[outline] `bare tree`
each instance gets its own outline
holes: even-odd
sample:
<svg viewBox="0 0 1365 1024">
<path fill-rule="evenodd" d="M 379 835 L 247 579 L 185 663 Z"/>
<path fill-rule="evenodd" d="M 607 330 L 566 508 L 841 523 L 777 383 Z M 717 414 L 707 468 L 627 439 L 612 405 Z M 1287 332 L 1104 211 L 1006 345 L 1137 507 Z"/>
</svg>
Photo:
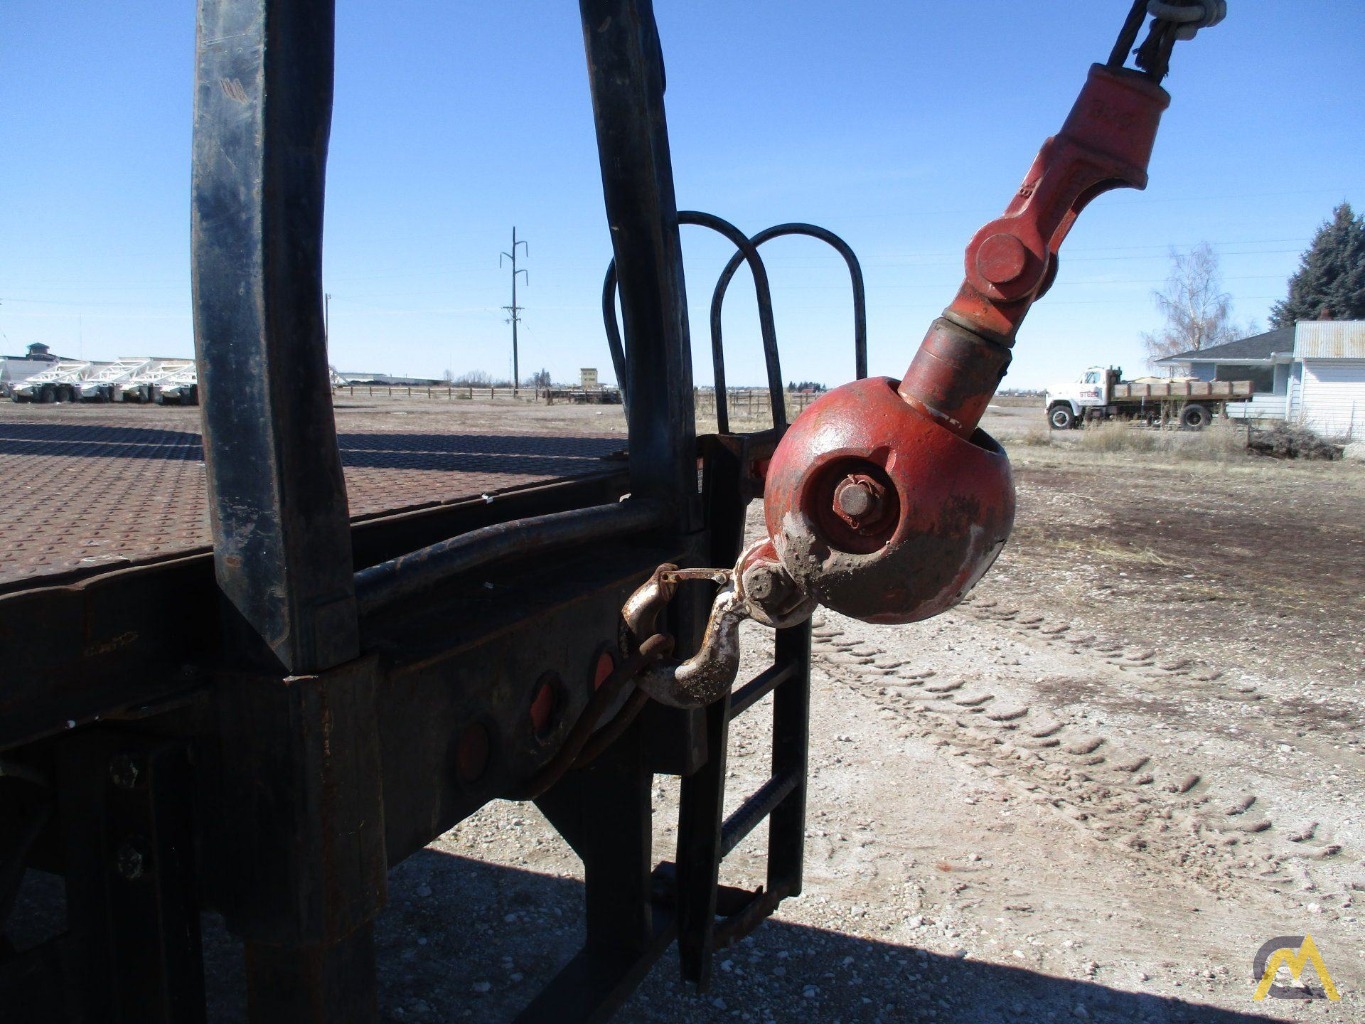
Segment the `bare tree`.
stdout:
<svg viewBox="0 0 1365 1024">
<path fill-rule="evenodd" d="M 1153 291 L 1153 298 L 1158 310 L 1166 319 L 1165 325 L 1156 332 L 1143 333 L 1142 337 L 1150 366 L 1165 357 L 1206 348 L 1235 339 L 1239 333 L 1231 318 L 1232 298 L 1222 288 L 1217 255 L 1208 242 L 1201 242 L 1184 254 L 1172 248 L 1170 255 L 1172 266 L 1163 289 Z"/>
</svg>

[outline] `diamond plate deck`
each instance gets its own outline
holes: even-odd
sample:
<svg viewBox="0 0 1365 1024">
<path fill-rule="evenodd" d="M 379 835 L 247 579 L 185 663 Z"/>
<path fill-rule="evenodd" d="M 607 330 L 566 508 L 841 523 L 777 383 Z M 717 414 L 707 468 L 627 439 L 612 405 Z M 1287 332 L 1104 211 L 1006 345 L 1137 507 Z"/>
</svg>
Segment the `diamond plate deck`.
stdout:
<svg viewBox="0 0 1365 1024">
<path fill-rule="evenodd" d="M 206 550 L 210 543 L 203 451 L 194 410 L 0 407 L 0 584 L 104 564 L 117 565 Z M 411 428 L 388 417 L 352 417 L 339 417 L 339 436 L 352 520 L 524 488 L 601 471 L 611 466 L 607 459 L 624 448 L 624 437 L 472 431 L 422 415 Z"/>
</svg>

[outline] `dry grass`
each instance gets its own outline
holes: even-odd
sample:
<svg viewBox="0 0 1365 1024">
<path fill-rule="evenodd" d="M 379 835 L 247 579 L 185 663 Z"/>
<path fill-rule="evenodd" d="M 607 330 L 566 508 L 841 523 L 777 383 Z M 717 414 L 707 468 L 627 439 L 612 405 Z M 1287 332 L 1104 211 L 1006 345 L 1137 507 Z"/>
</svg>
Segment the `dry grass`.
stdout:
<svg viewBox="0 0 1365 1024">
<path fill-rule="evenodd" d="M 1155 454 L 1178 460 L 1225 462 L 1248 458 L 1246 427 L 1225 418 L 1220 418 L 1201 431 L 1157 429 L 1138 423 L 1113 420 L 1087 423 L 1077 441 L 1077 447 L 1083 451 L 1106 454 Z"/>
<path fill-rule="evenodd" d="M 1025 447 L 1035 448 L 1052 447 L 1056 441 L 1056 432 L 1047 423 L 1032 423 L 1024 429 L 1011 432 L 1008 436 L 999 440 L 1007 440 L 1011 446 L 1015 445 Z"/>
<path fill-rule="evenodd" d="M 1109 562 L 1133 565 L 1154 565 L 1168 568 L 1179 563 L 1147 547 L 1127 546 L 1113 542 L 1097 541 L 1092 538 L 1082 539 L 1054 540 L 1049 543 L 1060 552 L 1066 552 L 1077 559 L 1077 564 L 1090 564 L 1098 562 Z"/>
</svg>

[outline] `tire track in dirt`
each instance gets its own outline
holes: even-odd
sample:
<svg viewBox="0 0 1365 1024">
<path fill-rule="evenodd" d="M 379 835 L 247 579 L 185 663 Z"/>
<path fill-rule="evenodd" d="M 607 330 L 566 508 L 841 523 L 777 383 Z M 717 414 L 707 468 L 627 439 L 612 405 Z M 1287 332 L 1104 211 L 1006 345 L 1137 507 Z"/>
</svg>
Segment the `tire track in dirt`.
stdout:
<svg viewBox="0 0 1365 1024">
<path fill-rule="evenodd" d="M 1208 781 L 1209 770 L 1187 758 L 1161 751 L 1156 745 L 1079 718 L 1025 682 L 989 665 L 970 680 L 961 673 L 888 653 L 876 644 L 874 628 L 835 616 L 821 616 L 814 631 L 815 655 L 830 675 L 905 719 L 903 738 L 918 737 L 940 746 L 1033 802 L 1047 806 L 1078 831 L 1098 841 L 1121 844 L 1134 855 L 1177 868 L 1212 891 L 1226 891 L 1241 877 L 1281 885 L 1294 879 L 1294 860 L 1332 858 L 1343 848 L 1315 824 L 1280 829 L 1254 793 L 1230 793 Z M 1082 675 L 1100 680 L 1117 672 L 1128 682 L 1141 675 L 1157 685 L 1182 678 L 1199 685 L 1216 685 L 1225 673 L 1217 666 L 1185 658 L 1160 658 L 1154 651 L 1079 632 L 1039 614 L 978 599 L 961 610 L 986 630 L 1082 656 Z M 979 628 L 974 637 L 978 649 L 987 638 Z"/>
<path fill-rule="evenodd" d="M 1121 671 L 1129 683 L 1151 683 L 1151 691 L 1170 697 L 1172 683 L 1190 684 L 1175 694 L 1203 702 L 1211 699 L 1247 704 L 1261 701 L 1268 695 L 1244 676 L 1236 681 L 1227 669 L 1199 659 L 1177 655 L 1161 657 L 1152 649 L 1130 645 L 1073 630 L 1067 622 L 1048 624 L 1042 615 L 1024 614 L 993 599 L 971 595 L 958 610 L 977 620 L 1022 627 L 1021 631 L 1036 630 L 1034 637 L 1052 645 L 1063 645 L 1073 654 L 1082 655 L 1091 650 L 1102 653 L 1106 664 Z M 1263 813 L 1235 821 L 1226 820 L 1246 813 L 1258 799 L 1255 794 L 1247 794 L 1222 816 L 1201 812 L 1195 816 L 1207 829 L 1228 834 L 1257 834 L 1271 830 L 1272 824 Z M 1343 845 L 1309 827 L 1308 831 L 1289 832 L 1282 838 L 1298 844 L 1317 838 L 1318 842 L 1296 849 L 1278 848 L 1280 854 L 1320 860 L 1340 854 Z M 1298 710 L 1273 699 L 1257 706 L 1257 713 L 1271 717 L 1284 716 L 1297 723 Z M 1176 790 L 1183 793 L 1195 787 L 1198 777 L 1186 779 Z"/>
</svg>

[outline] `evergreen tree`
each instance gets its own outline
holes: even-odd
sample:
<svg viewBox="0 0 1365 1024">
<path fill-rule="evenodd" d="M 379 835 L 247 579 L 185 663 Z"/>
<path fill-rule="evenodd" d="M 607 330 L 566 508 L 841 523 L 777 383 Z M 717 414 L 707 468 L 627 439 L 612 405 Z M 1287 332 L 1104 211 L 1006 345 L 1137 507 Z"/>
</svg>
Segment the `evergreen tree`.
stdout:
<svg viewBox="0 0 1365 1024">
<path fill-rule="evenodd" d="M 1299 269 L 1289 280 L 1288 297 L 1272 306 L 1270 321 L 1273 328 L 1289 327 L 1299 320 L 1365 320 L 1365 218 L 1354 215 L 1349 203 L 1344 202 L 1334 210 L 1332 218 L 1318 229 L 1309 249 L 1302 255 Z"/>
</svg>

